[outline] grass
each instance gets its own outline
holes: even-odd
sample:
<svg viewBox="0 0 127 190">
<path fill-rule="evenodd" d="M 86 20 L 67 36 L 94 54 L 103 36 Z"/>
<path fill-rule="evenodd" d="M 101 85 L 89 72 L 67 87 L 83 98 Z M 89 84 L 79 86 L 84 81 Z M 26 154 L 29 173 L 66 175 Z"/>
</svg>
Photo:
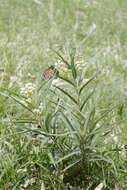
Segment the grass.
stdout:
<svg viewBox="0 0 127 190">
<path fill-rule="evenodd" d="M 126 64 L 126 48 L 127 42 L 126 25 L 126 14 L 127 2 L 124 0 L 92 0 L 94 1 L 86 0 L 49 0 L 45 1 L 39 0 L 10 0 L 1 0 L 0 3 L 0 190 L 21 190 L 25 189 L 32 190 L 75 190 L 79 189 L 88 190 L 95 190 L 98 185 L 99 190 L 103 189 L 108 190 L 127 190 L 127 157 L 126 146 L 127 142 L 126 117 L 126 81 L 127 77 Z M 44 70 L 53 65 L 59 71 L 59 75 L 47 81 L 42 77 Z"/>
</svg>

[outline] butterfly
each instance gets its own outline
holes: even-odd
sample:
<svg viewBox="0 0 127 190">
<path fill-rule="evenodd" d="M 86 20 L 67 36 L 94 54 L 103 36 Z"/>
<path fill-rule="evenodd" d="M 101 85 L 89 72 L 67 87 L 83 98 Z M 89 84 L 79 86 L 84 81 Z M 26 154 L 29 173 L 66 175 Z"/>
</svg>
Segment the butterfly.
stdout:
<svg viewBox="0 0 127 190">
<path fill-rule="evenodd" d="M 54 66 L 50 66 L 49 68 L 44 71 L 43 76 L 44 80 L 49 80 L 53 78 L 57 78 L 59 76 L 59 72 Z"/>
</svg>

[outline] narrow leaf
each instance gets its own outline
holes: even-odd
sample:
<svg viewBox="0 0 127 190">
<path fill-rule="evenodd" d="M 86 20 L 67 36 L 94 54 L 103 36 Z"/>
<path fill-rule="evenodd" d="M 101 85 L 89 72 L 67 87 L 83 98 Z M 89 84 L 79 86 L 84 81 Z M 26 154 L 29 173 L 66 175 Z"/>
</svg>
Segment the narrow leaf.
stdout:
<svg viewBox="0 0 127 190">
<path fill-rule="evenodd" d="M 84 84 L 83 85 L 80 89 L 79 94 L 80 96 L 83 90 L 89 83 L 95 79 L 95 77 L 93 77 Z"/>
<path fill-rule="evenodd" d="M 97 190 L 102 190 L 102 189 L 104 185 L 105 184 L 101 183 L 94 189 Z"/>
<path fill-rule="evenodd" d="M 7 94 L 0 92 L 0 94 L 6 97 L 11 98 L 16 102 L 29 111 L 34 114 L 34 112 L 27 106 L 21 102 L 22 101 L 18 99 L 20 98 L 17 98 L 11 95 L 12 94 Z"/>
<path fill-rule="evenodd" d="M 116 108 L 118 108 L 119 105 L 117 105 L 115 106 L 110 109 L 105 111 L 100 118 L 99 118 L 95 121 L 95 125 L 105 117 Z"/>
<path fill-rule="evenodd" d="M 75 104 L 79 104 L 78 103 L 70 94 L 59 87 L 56 86 L 57 90 L 58 89 L 71 99 Z"/>
<path fill-rule="evenodd" d="M 82 104 L 80 108 L 80 111 L 82 111 L 85 105 L 91 97 L 93 94 L 95 90 L 95 88 L 87 97 Z"/>
<path fill-rule="evenodd" d="M 75 155 L 79 155 L 80 153 L 80 151 L 76 151 L 72 152 L 70 154 L 66 155 L 58 160 L 56 163 L 57 164 L 63 161 L 64 160 L 65 160 Z"/>
<path fill-rule="evenodd" d="M 9 97 L 16 101 L 16 102 L 29 111 L 34 114 L 34 113 L 30 108 L 25 105 L 19 100 L 17 98 L 10 95 Z"/>
<path fill-rule="evenodd" d="M 54 50 L 53 50 L 58 56 L 59 57 L 60 57 L 63 62 L 68 66 L 69 69 L 70 67 L 70 65 L 67 60 L 66 61 L 63 57 L 58 51 Z"/>
<path fill-rule="evenodd" d="M 56 164 L 52 154 L 53 153 L 49 152 L 48 155 L 52 164 L 53 164 L 56 169 Z"/>
<path fill-rule="evenodd" d="M 82 159 L 78 160 L 75 162 L 67 166 L 65 166 L 67 167 L 63 169 L 62 172 L 64 173 L 65 172 L 72 167 L 81 161 L 81 160 Z"/>
<path fill-rule="evenodd" d="M 68 118 L 68 116 L 67 118 L 65 114 L 61 112 L 61 114 L 68 124 L 72 131 L 75 131 L 75 129 Z"/>
<path fill-rule="evenodd" d="M 92 123 L 90 122 L 94 121 L 95 110 L 95 106 L 91 111 L 88 117 L 87 118 L 86 122 L 85 123 L 86 130 L 87 130 L 91 131 L 92 127 L 93 125 L 94 127 L 94 122 Z"/>
<path fill-rule="evenodd" d="M 68 79 L 61 76 L 59 76 L 59 78 L 70 84 L 74 87 L 75 87 L 75 84 Z"/>
<path fill-rule="evenodd" d="M 74 62 L 74 55 L 71 55 L 71 67 L 73 78 L 76 79 L 77 77 L 77 73 L 76 68 Z"/>
<path fill-rule="evenodd" d="M 76 132 L 74 133 L 77 139 L 80 140 L 80 134 L 79 136 L 76 130 L 72 124 L 71 123 L 69 119 L 68 120 L 68 116 L 67 118 L 65 114 L 61 112 L 61 114 L 67 123 L 69 127 L 69 130 L 70 128 L 72 132 Z"/>
</svg>

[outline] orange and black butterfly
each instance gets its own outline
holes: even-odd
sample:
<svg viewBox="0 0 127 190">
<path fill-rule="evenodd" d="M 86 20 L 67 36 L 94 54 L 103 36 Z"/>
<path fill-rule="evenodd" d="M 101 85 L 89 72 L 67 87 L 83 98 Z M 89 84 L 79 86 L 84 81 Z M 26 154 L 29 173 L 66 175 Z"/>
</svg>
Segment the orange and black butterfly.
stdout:
<svg viewBox="0 0 127 190">
<path fill-rule="evenodd" d="M 49 80 L 53 78 L 57 78 L 59 76 L 59 72 L 54 66 L 50 66 L 49 68 L 44 71 L 43 76 L 44 80 Z"/>
</svg>

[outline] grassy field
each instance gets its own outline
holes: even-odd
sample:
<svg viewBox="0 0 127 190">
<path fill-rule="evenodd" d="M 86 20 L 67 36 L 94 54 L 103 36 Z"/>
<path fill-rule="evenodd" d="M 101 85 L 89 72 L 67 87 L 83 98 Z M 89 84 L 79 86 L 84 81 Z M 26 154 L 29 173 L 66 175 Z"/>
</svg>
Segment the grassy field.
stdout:
<svg viewBox="0 0 127 190">
<path fill-rule="evenodd" d="M 127 91 L 127 0 L 0 0 L 0 190 L 111 190 L 127 190 Z M 50 75 L 53 75 L 50 80 L 45 79 Z M 49 67 L 51 72 L 46 73 Z"/>
</svg>

